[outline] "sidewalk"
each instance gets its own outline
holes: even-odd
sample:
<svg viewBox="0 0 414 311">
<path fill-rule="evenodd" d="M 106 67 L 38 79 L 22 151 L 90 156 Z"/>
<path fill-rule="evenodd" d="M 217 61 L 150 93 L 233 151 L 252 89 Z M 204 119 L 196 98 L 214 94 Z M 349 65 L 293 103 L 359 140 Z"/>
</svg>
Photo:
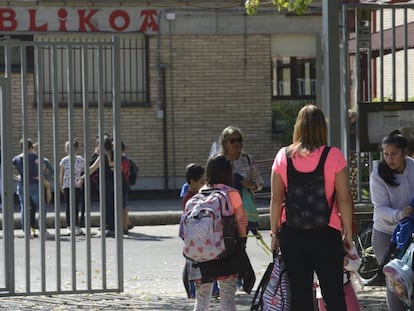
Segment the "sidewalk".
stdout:
<svg viewBox="0 0 414 311">
<path fill-rule="evenodd" d="M 134 226 L 163 225 L 178 224 L 181 215 L 182 207 L 182 200 L 178 198 L 176 199 L 164 199 L 142 200 L 128 201 L 129 219 Z M 100 227 L 99 208 L 99 201 L 91 201 L 91 227 Z M 265 215 L 268 213 L 269 205 L 265 200 L 259 200 L 257 203 L 258 211 L 265 217 L 261 223 L 265 226 L 267 226 L 268 222 Z M 14 204 L 14 228 L 19 229 L 21 228 L 21 223 L 20 218 L 21 216 L 19 204 Z M 46 223 L 48 228 L 53 228 L 55 215 L 53 210 L 54 206 L 52 205 L 47 208 L 47 219 Z M 61 202 L 61 211 L 60 215 L 61 223 L 61 227 L 66 227 L 65 214 L 65 204 Z M 2 229 L 2 215 L 0 212 L 0 229 Z"/>
</svg>

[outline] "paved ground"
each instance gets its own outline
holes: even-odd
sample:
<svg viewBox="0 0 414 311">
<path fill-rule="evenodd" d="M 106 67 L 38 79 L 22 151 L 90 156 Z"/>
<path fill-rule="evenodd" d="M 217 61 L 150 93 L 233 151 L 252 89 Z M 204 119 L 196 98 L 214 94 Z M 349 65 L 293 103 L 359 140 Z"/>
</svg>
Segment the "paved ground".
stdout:
<svg viewBox="0 0 414 311">
<path fill-rule="evenodd" d="M 179 310 L 192 310 L 193 301 L 186 299 L 181 281 L 181 274 L 183 263 L 181 252 L 182 243 L 177 236 L 178 228 L 177 223 L 167 225 L 147 225 L 137 226 L 131 230 L 130 235 L 123 239 L 124 249 L 124 293 L 113 292 L 109 293 L 22 296 L 6 297 L 0 297 L 0 310 Z M 152 218 L 158 218 L 177 213 L 181 209 L 179 200 L 159 200 L 157 201 L 142 201 L 134 202 L 130 205 L 131 217 L 136 220 L 148 217 L 147 222 Z M 384 287 L 367 287 L 362 291 L 358 293 L 362 310 L 386 311 Z M 270 259 L 270 255 L 266 254 L 253 237 L 248 242 L 247 249 L 256 273 L 256 287 Z M 16 230 L 15 246 L 16 258 L 16 290 L 25 290 L 23 251 L 25 244 L 25 239 L 21 238 L 21 230 Z M 113 284 L 116 267 L 115 254 L 114 250 L 116 246 L 115 239 L 106 238 L 108 268 L 107 276 L 110 289 Z M 84 252 L 78 251 L 76 274 L 77 288 L 81 289 L 85 287 Z M 253 295 L 237 292 L 237 310 L 249 310 Z M 71 245 L 69 237 L 63 236 L 61 241 L 63 258 L 67 260 L 70 268 L 70 261 L 65 252 L 69 250 Z M 99 265 L 92 268 L 92 280 L 95 285 L 103 280 Z M 70 290 L 72 285 L 70 275 L 62 273 L 62 288 Z M 89 240 L 94 247 L 98 247 L 93 253 L 93 257 L 98 254 L 102 239 L 94 237 Z M 77 237 L 75 245 L 81 250 L 88 240 L 84 237 Z M 39 244 L 39 239 L 30 240 L 30 244 L 33 248 L 32 257 L 37 257 L 35 253 Z M 46 241 L 46 250 L 52 250 L 56 243 L 55 241 Z M 34 274 L 32 280 L 34 289 L 39 286 L 38 275 Z M 53 263 L 55 259 L 53 252 L 48 251 L 46 259 Z M 219 304 L 216 299 L 212 304 L 212 311 L 219 310 Z M 56 273 L 51 267 L 47 277 L 52 277 Z M 55 282 L 51 281 L 47 286 L 55 287 Z M 1 287 L 1 275 L 4 271 L 0 271 L 0 289 Z M 93 232 L 97 232 L 97 228 L 93 228 Z M 265 239 L 267 234 L 263 231 Z M 5 242 L 0 238 L 0 243 Z"/>
</svg>

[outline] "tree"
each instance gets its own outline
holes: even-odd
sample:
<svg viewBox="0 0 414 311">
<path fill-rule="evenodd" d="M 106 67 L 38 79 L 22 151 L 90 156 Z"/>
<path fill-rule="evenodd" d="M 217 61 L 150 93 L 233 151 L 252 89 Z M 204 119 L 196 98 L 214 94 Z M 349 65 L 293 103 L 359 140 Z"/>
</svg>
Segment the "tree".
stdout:
<svg viewBox="0 0 414 311">
<path fill-rule="evenodd" d="M 294 12 L 297 14 L 302 14 L 307 11 L 308 6 L 314 1 L 312 0 L 271 0 L 271 1 L 277 8 L 280 12 L 282 9 L 286 9 L 289 11 Z M 254 15 L 256 12 L 260 4 L 260 0 L 246 0 L 245 5 L 246 11 L 248 15 Z"/>
</svg>

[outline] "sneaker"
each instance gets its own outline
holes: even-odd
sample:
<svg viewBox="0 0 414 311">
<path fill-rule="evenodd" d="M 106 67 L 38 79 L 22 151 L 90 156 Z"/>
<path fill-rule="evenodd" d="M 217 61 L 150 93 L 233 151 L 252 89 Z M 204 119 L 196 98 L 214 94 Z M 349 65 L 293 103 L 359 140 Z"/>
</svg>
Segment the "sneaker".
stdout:
<svg viewBox="0 0 414 311">
<path fill-rule="evenodd" d="M 55 238 L 55 236 L 54 235 L 50 233 L 46 230 L 45 233 L 44 238 L 45 236 L 45 240 L 54 240 Z"/>
<path fill-rule="evenodd" d="M 196 297 L 196 287 L 194 282 L 192 281 L 190 281 L 190 297 L 188 298 L 193 299 L 197 298 Z"/>
<path fill-rule="evenodd" d="M 79 236 L 80 235 L 85 235 L 84 231 L 78 226 L 76 226 L 75 229 L 75 234 Z"/>
<path fill-rule="evenodd" d="M 66 233 L 67 235 L 71 235 L 71 231 L 70 227 L 67 227 L 66 229 Z"/>
<path fill-rule="evenodd" d="M 242 278 L 238 278 L 237 283 L 237 289 L 239 290 L 243 290 L 243 280 Z"/>
<path fill-rule="evenodd" d="M 37 238 L 38 236 L 37 232 L 36 234 L 36 229 L 32 227 L 31 230 L 31 238 Z"/>
<path fill-rule="evenodd" d="M 105 235 L 107 237 L 115 238 L 115 232 L 111 230 L 108 230 Z"/>
<path fill-rule="evenodd" d="M 217 291 L 213 291 L 212 294 L 212 298 L 219 298 L 220 296 L 220 292 L 218 289 Z"/>
<path fill-rule="evenodd" d="M 219 289 L 217 281 L 213 283 L 215 284 L 213 286 L 212 297 L 214 298 L 219 298 L 220 296 L 220 289 Z"/>
<path fill-rule="evenodd" d="M 128 235 L 129 233 L 128 229 L 124 229 L 126 230 L 123 230 L 123 235 Z"/>
</svg>

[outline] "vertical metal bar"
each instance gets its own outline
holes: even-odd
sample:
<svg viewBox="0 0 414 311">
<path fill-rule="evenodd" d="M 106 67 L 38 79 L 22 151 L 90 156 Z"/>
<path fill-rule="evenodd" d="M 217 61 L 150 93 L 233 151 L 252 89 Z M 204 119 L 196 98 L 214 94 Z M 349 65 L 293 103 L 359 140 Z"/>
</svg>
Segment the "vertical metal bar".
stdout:
<svg viewBox="0 0 414 311">
<path fill-rule="evenodd" d="M 100 140 L 99 149 L 99 171 L 100 169 L 99 178 L 100 213 L 101 241 L 102 275 L 102 285 L 103 289 L 107 289 L 106 264 L 106 243 L 105 239 L 106 233 L 106 206 L 105 171 L 105 153 L 103 144 L 104 132 L 104 105 L 103 82 L 103 78 L 104 68 L 102 52 L 102 45 L 100 44 L 97 49 L 98 79 L 99 80 L 98 87 L 98 112 L 99 142 Z"/>
<path fill-rule="evenodd" d="M 408 68 L 408 18 L 408 11 L 406 6 L 404 9 L 404 100 L 407 101 L 409 100 L 408 95 Z"/>
<path fill-rule="evenodd" d="M 354 9 L 355 15 L 355 20 L 356 30 L 355 28 L 356 36 L 356 45 L 355 66 L 356 76 L 358 77 L 357 82 L 356 84 L 355 82 L 356 94 L 356 100 L 359 107 L 359 103 L 362 101 L 361 88 L 361 71 L 359 43 L 359 39 L 358 37 L 360 24 L 359 21 L 359 10 L 360 9 L 356 8 Z M 361 197 L 361 183 L 360 174 L 358 174 L 357 185 L 358 188 L 357 201 L 360 201 Z M 357 172 L 360 172 L 360 155 L 358 145 L 357 147 L 357 157 L 356 155 L 357 164 L 356 162 L 357 168 Z"/>
<path fill-rule="evenodd" d="M 384 78 L 385 80 L 384 73 L 384 8 L 380 8 L 380 51 L 379 49 L 380 55 L 380 100 L 384 102 Z"/>
<path fill-rule="evenodd" d="M 82 92 L 83 114 L 83 123 L 84 131 L 83 142 L 84 150 L 85 168 L 85 172 L 87 171 L 88 161 L 85 160 L 89 158 L 90 151 L 88 137 L 89 139 L 89 113 L 88 90 L 89 86 L 88 81 L 88 49 L 91 49 L 86 45 L 82 45 L 81 55 L 82 67 Z M 91 206 L 90 185 L 90 178 L 85 178 L 84 185 L 84 197 L 85 217 L 86 239 L 86 257 L 87 279 L 87 289 L 90 290 L 92 289 L 92 274 L 91 263 L 92 259 L 91 250 L 91 233 L 90 229 L 91 227 L 90 210 Z"/>
<path fill-rule="evenodd" d="M 349 150 L 350 146 L 349 142 L 349 130 L 348 113 L 347 109 L 349 104 L 349 72 L 348 68 L 349 64 L 348 59 L 348 31 L 347 27 L 348 23 L 348 6 L 343 3 L 341 12 L 342 40 L 341 63 L 341 85 L 344 85 L 341 88 L 341 97 L 342 101 L 341 106 L 343 107 L 342 111 L 345 110 L 345 116 L 343 115 L 341 116 L 345 118 L 344 123 L 346 127 L 346 132 L 348 135 L 344 135 L 342 145 L 345 147 L 343 151 L 348 163 L 350 162 Z"/>
<path fill-rule="evenodd" d="M 396 101 L 396 47 L 395 49 L 396 40 L 395 13 L 395 8 L 392 8 L 392 56 L 392 97 L 393 101 Z"/>
<path fill-rule="evenodd" d="M 76 290 L 76 251 L 75 224 L 75 210 L 74 206 L 75 200 L 74 177 L 74 160 L 73 139 L 74 141 L 73 132 L 73 66 L 73 54 L 74 48 L 70 42 L 67 47 L 67 65 L 66 69 L 67 87 L 67 100 L 68 122 L 68 130 L 69 152 L 70 168 L 69 172 L 70 186 L 69 192 L 70 200 L 69 198 L 70 206 L 70 220 L 71 242 L 71 272 L 72 290 Z"/>
<path fill-rule="evenodd" d="M 112 108 L 113 126 L 115 147 L 114 154 L 115 161 L 114 165 L 115 183 L 114 185 L 115 189 L 115 203 L 114 205 L 116 241 L 117 249 L 117 268 L 118 290 L 123 291 L 123 236 L 122 234 L 123 226 L 122 191 L 121 166 L 121 140 L 120 125 L 121 121 L 120 92 L 120 65 L 119 67 L 120 59 L 120 38 L 115 36 L 112 39 Z"/>
<path fill-rule="evenodd" d="M 35 61 L 36 93 L 37 104 L 38 134 L 38 173 L 39 181 L 38 179 L 39 190 L 39 226 L 40 240 L 41 278 L 41 288 L 42 292 L 46 292 L 46 268 L 45 243 L 46 221 L 46 208 L 45 203 L 44 180 L 44 168 L 43 145 L 43 93 L 40 91 L 43 89 L 41 64 L 41 54 L 38 49 L 35 49 L 35 55 L 36 63 Z"/>
<path fill-rule="evenodd" d="M 61 272 L 61 253 L 60 230 L 60 206 L 60 178 L 58 174 L 59 170 L 58 164 L 60 160 L 58 151 L 59 141 L 59 117 L 58 86 L 58 82 L 57 75 L 59 71 L 57 69 L 57 53 L 58 53 L 56 44 L 50 45 L 51 53 L 51 60 L 50 58 L 51 66 L 50 65 L 51 70 L 52 94 L 53 122 L 53 141 L 54 149 L 53 147 L 54 165 L 54 174 L 55 190 L 54 194 L 55 216 L 56 240 L 56 287 L 58 292 L 60 292 L 62 287 Z"/>
<path fill-rule="evenodd" d="M 14 233 L 14 209 L 4 208 L 6 206 L 14 206 L 14 192 L 12 188 L 12 169 L 11 165 L 5 165 L 5 163 L 12 163 L 12 153 L 11 148 L 3 148 L 6 146 L 11 146 L 12 144 L 11 138 L 12 120 L 9 116 L 11 115 L 11 105 L 6 103 L 11 103 L 11 50 L 8 43 L 4 48 L 5 77 L 1 84 L 2 85 L 0 98 L 2 102 L 1 105 L 1 155 L 2 163 L 1 167 L 2 185 L 3 212 L 4 254 L 5 265 L 4 267 L 5 283 L 7 290 L 11 293 L 15 293 L 15 272 Z"/>
<path fill-rule="evenodd" d="M 24 203 L 24 221 L 25 243 L 25 251 L 26 285 L 26 292 L 30 293 L 31 289 L 30 288 L 31 283 L 30 278 L 30 264 L 31 260 L 30 251 L 30 238 L 31 232 L 29 216 L 30 212 L 29 179 L 29 168 L 28 161 L 29 157 L 28 142 L 28 138 L 27 134 L 28 130 L 28 119 L 27 96 L 27 91 L 26 93 L 27 85 L 26 68 L 21 62 L 21 88 L 22 126 L 22 133 L 23 131 L 22 140 L 23 164 L 23 176 L 21 176 L 22 180 Z M 20 59 L 24 58 L 26 53 L 20 47 Z"/>
</svg>

